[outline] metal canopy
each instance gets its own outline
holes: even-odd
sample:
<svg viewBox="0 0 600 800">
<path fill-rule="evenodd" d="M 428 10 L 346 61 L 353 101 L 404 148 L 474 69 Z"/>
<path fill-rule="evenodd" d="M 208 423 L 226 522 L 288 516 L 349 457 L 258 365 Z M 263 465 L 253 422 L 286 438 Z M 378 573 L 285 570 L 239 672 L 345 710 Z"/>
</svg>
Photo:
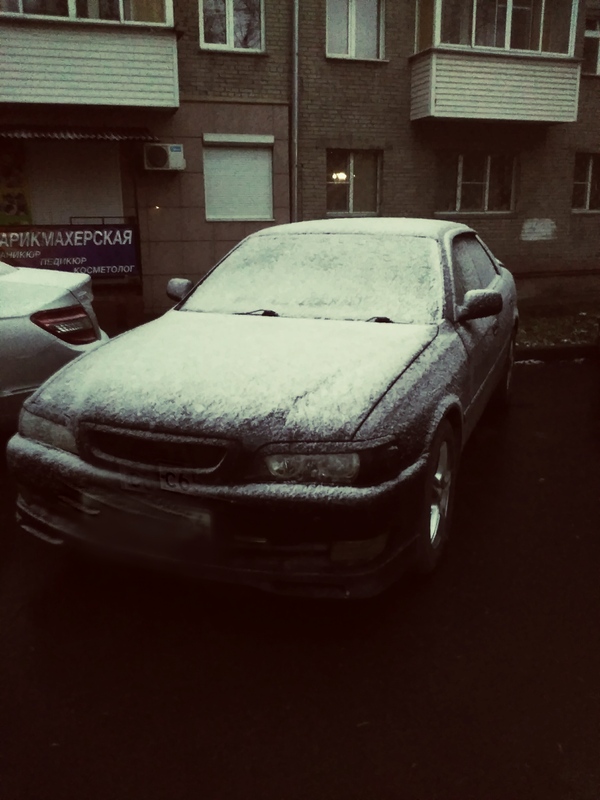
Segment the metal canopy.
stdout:
<svg viewBox="0 0 600 800">
<path fill-rule="evenodd" d="M 147 128 L 137 127 L 109 128 L 91 127 L 39 126 L 5 125 L 0 127 L 0 139 L 28 139 L 88 140 L 111 141 L 133 141 L 154 142 L 159 140 Z"/>
</svg>

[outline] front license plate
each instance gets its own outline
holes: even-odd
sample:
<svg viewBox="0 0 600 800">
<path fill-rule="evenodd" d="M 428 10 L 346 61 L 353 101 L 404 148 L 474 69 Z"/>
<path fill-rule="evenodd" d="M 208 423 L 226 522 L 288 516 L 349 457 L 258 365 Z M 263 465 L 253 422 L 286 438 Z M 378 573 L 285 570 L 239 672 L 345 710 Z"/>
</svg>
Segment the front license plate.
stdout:
<svg viewBox="0 0 600 800">
<path fill-rule="evenodd" d="M 182 494 L 189 494 L 193 491 L 194 483 L 191 477 L 187 473 L 174 469 L 159 468 L 159 477 L 161 489 Z"/>
</svg>

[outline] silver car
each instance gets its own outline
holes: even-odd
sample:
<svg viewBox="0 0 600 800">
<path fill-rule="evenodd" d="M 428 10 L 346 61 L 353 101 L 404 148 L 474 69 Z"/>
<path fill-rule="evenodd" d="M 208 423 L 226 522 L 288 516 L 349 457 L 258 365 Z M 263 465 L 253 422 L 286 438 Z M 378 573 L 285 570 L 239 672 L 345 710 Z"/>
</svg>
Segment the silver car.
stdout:
<svg viewBox="0 0 600 800">
<path fill-rule="evenodd" d="M 489 400 L 504 404 L 509 392 L 518 319 L 514 281 L 470 227 L 452 222 L 410 219 L 345 219 L 276 226 L 249 236 L 193 288 L 189 281 L 171 280 L 168 293 L 181 301 L 160 319 L 128 333 L 62 370 L 25 404 L 18 433 L 9 444 L 9 462 L 19 484 L 18 513 L 23 528 L 53 544 L 76 546 L 196 574 L 207 579 L 241 583 L 275 592 L 334 597 L 366 596 L 378 593 L 395 580 L 408 565 L 427 572 L 438 564 L 450 531 L 453 497 L 461 451 Z"/>
<path fill-rule="evenodd" d="M 16 430 L 18 415 L 24 400 L 59 368 L 77 356 L 87 352 L 108 339 L 107 335 L 100 329 L 92 305 L 91 279 L 88 275 L 59 272 L 40 269 L 15 267 L 0 261 L 0 431 Z"/>
</svg>

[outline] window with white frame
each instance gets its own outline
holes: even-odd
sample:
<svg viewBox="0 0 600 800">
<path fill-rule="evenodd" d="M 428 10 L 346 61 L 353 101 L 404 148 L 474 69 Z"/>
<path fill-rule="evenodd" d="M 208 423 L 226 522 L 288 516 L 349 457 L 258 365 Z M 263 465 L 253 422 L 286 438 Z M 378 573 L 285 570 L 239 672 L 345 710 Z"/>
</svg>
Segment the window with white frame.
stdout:
<svg viewBox="0 0 600 800">
<path fill-rule="evenodd" d="M 600 154 L 577 153 L 575 160 L 574 178 L 572 200 L 572 209 L 582 211 L 600 211 Z"/>
<path fill-rule="evenodd" d="M 503 154 L 473 154 L 445 154 L 440 157 L 440 173 L 438 205 L 438 211 L 463 212 L 507 212 L 512 210 L 514 202 L 514 192 L 516 159 L 513 155 Z"/>
<path fill-rule="evenodd" d="M 586 7 L 585 30 L 582 71 L 585 74 L 600 74 L 600 0 L 587 0 Z"/>
<path fill-rule="evenodd" d="M 206 219 L 210 221 L 220 221 L 235 220 L 253 221 L 258 220 L 269 221 L 273 219 L 273 147 L 274 137 L 270 136 L 204 134 L 204 176 Z"/>
<path fill-rule="evenodd" d="M 421 50 L 440 44 L 573 55 L 575 26 L 578 0 L 418 0 L 416 49 Z"/>
<path fill-rule="evenodd" d="M 384 0 L 327 0 L 327 55 L 360 59 L 378 59 L 383 58 L 383 8 Z"/>
<path fill-rule="evenodd" d="M 15 14 L 27 16 L 50 18 L 54 17 L 74 20 L 112 22 L 122 24 L 152 24 L 173 25 L 172 0 L 0 0 L 0 14 Z"/>
<path fill-rule="evenodd" d="M 326 207 L 329 214 L 349 215 L 353 214 L 366 216 L 371 215 L 376 215 L 378 211 L 378 194 L 380 154 L 375 151 L 352 151 L 333 149 L 327 151 L 327 181 L 326 185 L 327 197 Z"/>
<path fill-rule="evenodd" d="M 264 48 L 264 17 L 263 0 L 200 0 L 200 46 L 211 49 L 254 51 L 261 52 Z"/>
</svg>

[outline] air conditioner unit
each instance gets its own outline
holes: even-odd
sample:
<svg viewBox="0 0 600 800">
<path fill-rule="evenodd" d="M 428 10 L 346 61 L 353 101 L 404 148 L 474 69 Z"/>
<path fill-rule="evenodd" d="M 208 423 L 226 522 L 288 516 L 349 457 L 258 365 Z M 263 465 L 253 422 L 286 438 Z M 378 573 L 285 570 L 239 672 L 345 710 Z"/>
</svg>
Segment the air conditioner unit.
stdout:
<svg viewBox="0 0 600 800">
<path fill-rule="evenodd" d="M 153 143 L 144 145 L 144 165 L 146 170 L 184 170 L 186 166 L 182 144 L 173 144 Z"/>
</svg>

